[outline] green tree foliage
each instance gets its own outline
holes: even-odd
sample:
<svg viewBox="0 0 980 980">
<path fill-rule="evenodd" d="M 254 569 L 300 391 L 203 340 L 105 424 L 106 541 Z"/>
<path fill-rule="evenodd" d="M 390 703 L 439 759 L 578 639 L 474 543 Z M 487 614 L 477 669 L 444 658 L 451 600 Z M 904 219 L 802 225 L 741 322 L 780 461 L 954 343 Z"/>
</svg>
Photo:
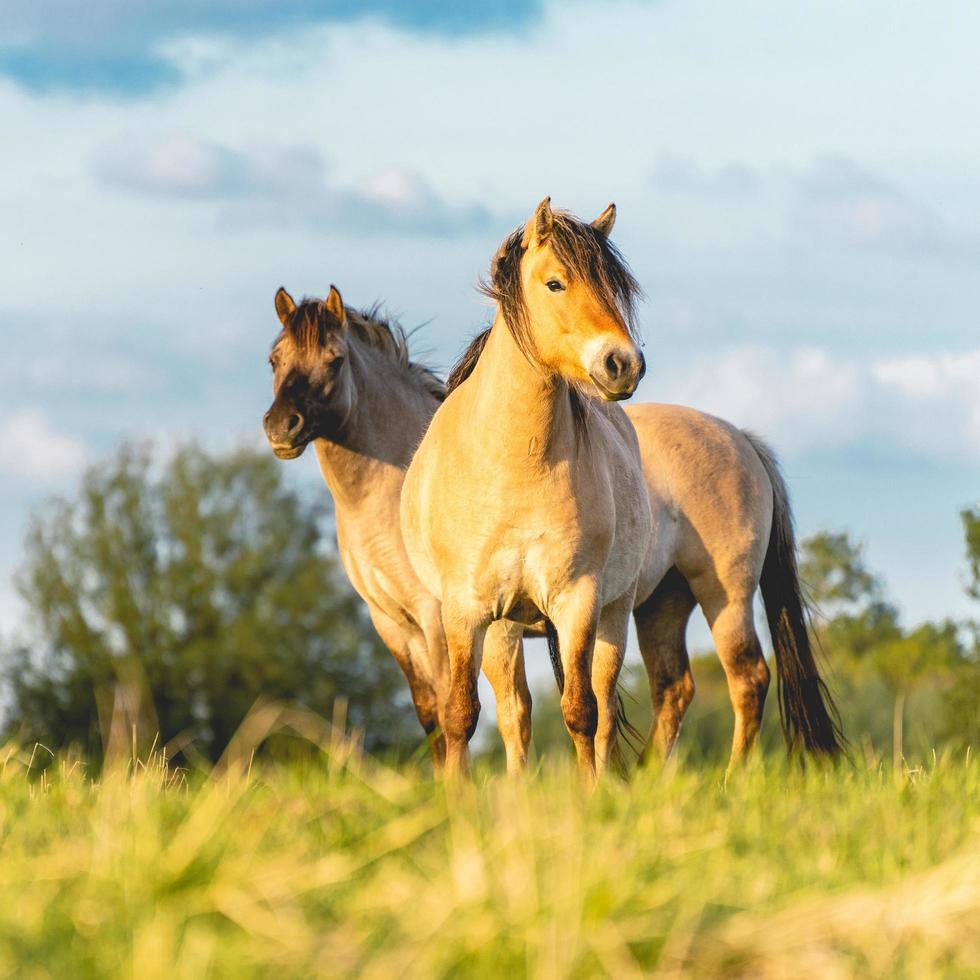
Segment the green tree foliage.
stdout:
<svg viewBox="0 0 980 980">
<path fill-rule="evenodd" d="M 112 714 L 125 706 L 139 718 L 141 739 L 158 734 L 165 742 L 178 736 L 207 758 L 216 759 L 257 699 L 291 698 L 328 717 L 338 696 L 347 700 L 349 722 L 365 730 L 368 746 L 381 749 L 404 741 L 413 719 L 401 675 L 380 642 L 322 537 L 324 506 L 307 503 L 283 485 L 280 468 L 270 456 L 243 450 L 221 457 L 191 446 L 160 463 L 148 447 L 125 446 L 113 459 L 86 472 L 76 498 L 54 500 L 32 519 L 17 585 L 32 615 L 31 634 L 6 658 L 7 732 L 55 746 L 78 743 L 97 755 L 105 741 Z"/>
<path fill-rule="evenodd" d="M 822 532 L 802 542 L 801 575 L 814 589 L 816 602 L 824 615 L 817 617 L 817 635 L 838 680 L 842 711 L 854 736 L 882 752 L 890 744 L 895 762 L 899 765 L 908 747 L 923 751 L 936 743 L 943 725 L 942 697 L 955 682 L 955 673 L 963 666 L 966 654 L 959 625 L 948 620 L 937 623 L 924 623 L 909 631 L 901 626 L 897 608 L 886 599 L 880 578 L 867 568 L 862 547 L 845 534 Z"/>
<path fill-rule="evenodd" d="M 968 564 L 970 572 L 970 580 L 967 586 L 967 592 L 973 599 L 980 600 L 980 505 L 972 508 L 964 509 L 961 514 L 965 534 Z"/>
<path fill-rule="evenodd" d="M 955 680 L 945 699 L 945 716 L 946 722 L 943 734 L 946 739 L 962 747 L 971 746 L 975 749 L 980 748 L 980 622 L 974 618 L 970 624 L 973 639 L 972 651 L 956 675 Z M 980 505 L 961 511 L 969 573 L 966 589 L 968 596 L 980 602 Z"/>
<path fill-rule="evenodd" d="M 880 599 L 882 588 L 880 581 L 866 566 L 861 546 L 853 541 L 846 532 L 834 532 L 824 531 L 807 538 L 803 543 L 800 565 L 801 578 L 809 590 L 812 601 L 821 606 L 830 604 L 855 606 Z"/>
</svg>

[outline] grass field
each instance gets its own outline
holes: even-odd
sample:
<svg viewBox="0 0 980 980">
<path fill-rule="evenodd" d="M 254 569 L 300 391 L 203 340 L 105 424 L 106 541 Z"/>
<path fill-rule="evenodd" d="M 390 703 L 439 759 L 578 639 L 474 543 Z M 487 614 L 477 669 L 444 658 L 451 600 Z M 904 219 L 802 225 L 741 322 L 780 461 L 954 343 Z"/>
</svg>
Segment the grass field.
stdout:
<svg viewBox="0 0 980 980">
<path fill-rule="evenodd" d="M 943 758 L 920 770 L 896 774 L 886 765 L 802 774 L 772 766 L 752 768 L 724 786 L 722 773 L 680 764 L 662 773 L 640 772 L 629 785 L 611 779 L 587 796 L 568 766 L 553 761 L 518 782 L 478 769 L 473 785 L 449 791 L 416 767 L 392 768 L 360 757 L 347 740 L 323 740 L 321 754 L 287 764 L 232 764 L 208 775 L 173 771 L 156 755 L 147 763 L 118 762 L 94 781 L 77 760 L 57 759 L 39 774 L 41 751 L 0 750 L 0 975 L 34 977 L 393 976 L 638 976 L 657 970 L 666 975 L 821 976 L 976 976 L 980 964 L 980 766 L 967 758 Z"/>
</svg>

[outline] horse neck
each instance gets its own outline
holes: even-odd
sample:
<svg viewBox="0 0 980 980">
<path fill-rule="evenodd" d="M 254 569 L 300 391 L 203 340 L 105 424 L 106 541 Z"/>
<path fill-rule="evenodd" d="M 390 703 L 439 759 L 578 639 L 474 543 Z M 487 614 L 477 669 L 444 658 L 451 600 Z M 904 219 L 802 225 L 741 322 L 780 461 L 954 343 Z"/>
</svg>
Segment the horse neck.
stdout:
<svg viewBox="0 0 980 980">
<path fill-rule="evenodd" d="M 566 458 L 574 449 L 576 437 L 569 388 L 566 382 L 527 357 L 518 346 L 502 314 L 498 312 L 483 352 L 474 370 L 477 413 L 483 414 L 488 437 L 496 439 L 509 453 L 528 460 Z"/>
<path fill-rule="evenodd" d="M 393 495 L 396 506 L 404 474 L 438 404 L 434 396 L 423 389 L 411 375 L 380 352 L 352 338 L 348 347 L 348 362 L 353 392 L 351 410 L 337 431 L 330 436 L 315 439 L 315 449 L 322 474 L 334 498 L 338 516 L 364 510 L 377 512 L 379 498 Z"/>
</svg>

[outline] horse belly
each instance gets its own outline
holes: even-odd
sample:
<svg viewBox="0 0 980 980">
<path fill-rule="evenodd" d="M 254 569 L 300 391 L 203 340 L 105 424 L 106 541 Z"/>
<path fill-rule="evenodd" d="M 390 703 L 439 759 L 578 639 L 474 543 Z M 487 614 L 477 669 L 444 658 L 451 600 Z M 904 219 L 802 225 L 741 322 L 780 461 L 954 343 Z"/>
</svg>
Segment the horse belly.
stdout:
<svg viewBox="0 0 980 980">
<path fill-rule="evenodd" d="M 635 601 L 637 606 L 650 596 L 673 565 L 677 564 L 680 531 L 679 530 L 677 515 L 664 501 L 655 499 L 651 496 L 651 508 L 652 526 L 650 540 L 637 585 Z"/>
</svg>

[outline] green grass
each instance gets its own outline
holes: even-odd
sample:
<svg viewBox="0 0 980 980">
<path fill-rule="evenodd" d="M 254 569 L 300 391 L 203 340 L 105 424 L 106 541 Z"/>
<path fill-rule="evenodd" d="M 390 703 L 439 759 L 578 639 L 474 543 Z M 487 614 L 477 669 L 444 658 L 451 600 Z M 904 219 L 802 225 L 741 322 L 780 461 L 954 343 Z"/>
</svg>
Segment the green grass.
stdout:
<svg viewBox="0 0 980 980">
<path fill-rule="evenodd" d="M 94 781 L 79 763 L 60 758 L 38 775 L 38 752 L 0 751 L 0 975 L 44 977 L 366 976 L 370 977 L 635 976 L 649 974 L 797 977 L 977 975 L 980 961 L 980 765 L 952 757 L 898 776 L 882 765 L 802 774 L 773 766 L 752 768 L 724 786 L 722 773 L 681 764 L 663 773 L 640 772 L 629 785 L 609 780 L 588 796 L 570 769 L 556 762 L 517 782 L 479 770 L 472 785 L 451 791 L 415 768 L 393 769 L 359 757 L 353 745 L 334 737 L 319 755 L 287 764 L 230 764 L 210 775 L 173 772 L 157 756 L 146 765 L 118 763 Z"/>
</svg>

